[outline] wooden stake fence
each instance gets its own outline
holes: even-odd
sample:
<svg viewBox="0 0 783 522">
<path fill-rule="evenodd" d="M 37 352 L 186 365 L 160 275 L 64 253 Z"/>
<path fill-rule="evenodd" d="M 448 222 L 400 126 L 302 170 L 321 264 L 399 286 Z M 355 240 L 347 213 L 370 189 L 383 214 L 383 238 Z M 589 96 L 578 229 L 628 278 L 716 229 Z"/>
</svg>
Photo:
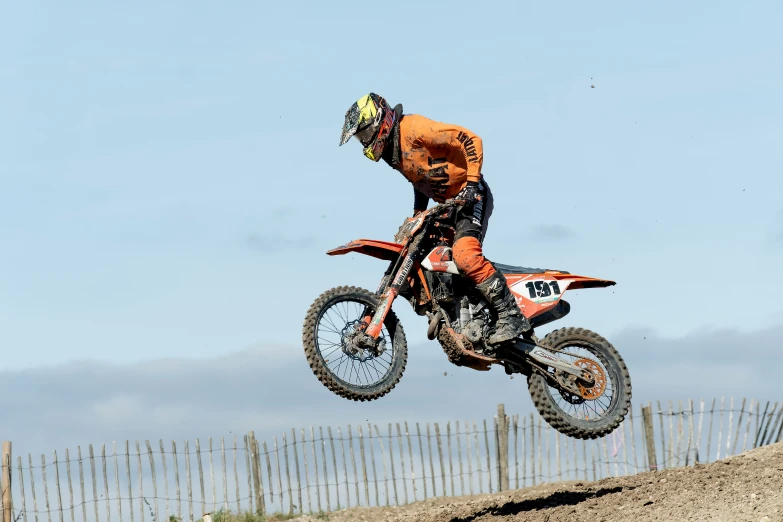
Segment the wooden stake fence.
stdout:
<svg viewBox="0 0 783 522">
<path fill-rule="evenodd" d="M 361 505 L 400 505 L 438 496 L 486 493 L 563 480 L 591 480 L 715 461 L 746 450 L 781 441 L 783 434 L 783 403 L 723 397 L 705 409 L 705 401 L 682 401 L 636 406 L 616 431 L 597 440 L 575 440 L 557 433 L 536 415 L 508 415 L 502 403 L 491 420 L 416 422 L 413 434 L 408 422 L 388 423 L 385 430 L 371 423 L 335 429 L 319 427 L 297 428 L 261 442 L 253 431 L 232 440 L 183 441 L 181 451 L 174 440 L 168 449 L 160 439 L 155 445 L 148 440 L 107 445 L 88 444 L 86 457 L 79 445 L 76 451 L 53 451 L 50 458 L 17 457 L 14 472 L 10 441 L 2 444 L 0 484 L 3 522 L 129 521 L 200 520 L 202 514 L 228 510 L 262 514 L 319 512 Z"/>
<path fill-rule="evenodd" d="M 11 487 L 12 486 L 11 475 L 12 464 L 11 455 L 12 445 L 10 441 L 2 441 L 2 452 L 0 453 L 2 474 L 0 478 L 0 497 L 2 500 L 2 510 L 3 522 L 12 522 L 14 512 L 13 507 Z"/>
</svg>

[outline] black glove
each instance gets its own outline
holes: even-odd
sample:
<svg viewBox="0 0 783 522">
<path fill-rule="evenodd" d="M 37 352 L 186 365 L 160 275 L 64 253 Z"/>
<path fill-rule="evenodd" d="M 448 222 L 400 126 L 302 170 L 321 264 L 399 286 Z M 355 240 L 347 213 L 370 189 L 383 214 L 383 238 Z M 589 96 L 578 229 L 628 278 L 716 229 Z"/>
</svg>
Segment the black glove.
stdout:
<svg viewBox="0 0 783 522">
<path fill-rule="evenodd" d="M 465 186 L 460 192 L 455 199 L 464 200 L 466 206 L 472 206 L 477 202 L 481 200 L 481 195 L 479 190 L 479 186 L 478 182 L 468 181 Z"/>
</svg>

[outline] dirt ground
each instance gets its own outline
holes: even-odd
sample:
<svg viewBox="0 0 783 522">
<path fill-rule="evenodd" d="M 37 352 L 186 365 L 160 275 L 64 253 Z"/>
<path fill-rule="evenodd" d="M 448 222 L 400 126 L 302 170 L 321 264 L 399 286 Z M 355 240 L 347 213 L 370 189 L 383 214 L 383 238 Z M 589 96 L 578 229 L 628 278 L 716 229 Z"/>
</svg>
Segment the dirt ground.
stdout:
<svg viewBox="0 0 783 522">
<path fill-rule="evenodd" d="M 424 501 L 401 507 L 371 508 L 355 508 L 329 514 L 329 522 L 479 522 L 524 521 L 537 522 L 578 521 L 601 522 L 619 521 L 646 522 L 650 521 L 783 522 L 783 442 L 741 454 L 713 464 L 655 472 L 649 472 L 627 477 L 609 478 L 594 482 L 572 482 L 551 484 L 485 496 L 446 498 Z M 303 516 L 302 521 L 314 520 Z"/>
</svg>

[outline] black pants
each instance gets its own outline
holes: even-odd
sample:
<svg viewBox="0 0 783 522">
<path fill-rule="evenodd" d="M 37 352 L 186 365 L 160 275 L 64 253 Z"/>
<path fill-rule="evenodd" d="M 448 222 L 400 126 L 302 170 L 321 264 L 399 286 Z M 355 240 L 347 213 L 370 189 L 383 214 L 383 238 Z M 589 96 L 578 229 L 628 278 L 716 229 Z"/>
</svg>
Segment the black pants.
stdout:
<svg viewBox="0 0 783 522">
<path fill-rule="evenodd" d="M 493 210 L 493 197 L 488 185 L 482 179 L 479 183 L 479 191 L 483 197 L 480 201 L 469 207 L 464 207 L 458 210 L 456 221 L 455 240 L 453 250 L 454 261 L 462 274 L 478 285 L 494 274 L 495 270 L 492 264 L 484 257 L 482 244 L 487 230 L 488 222 Z"/>
<path fill-rule="evenodd" d="M 494 203 L 492 193 L 487 183 L 482 178 L 479 182 L 479 192 L 482 197 L 481 201 L 477 202 L 471 207 L 463 207 L 458 210 L 456 220 L 456 224 L 455 241 L 463 237 L 474 237 L 483 243 L 487 228 L 489 219 L 493 211 Z"/>
</svg>

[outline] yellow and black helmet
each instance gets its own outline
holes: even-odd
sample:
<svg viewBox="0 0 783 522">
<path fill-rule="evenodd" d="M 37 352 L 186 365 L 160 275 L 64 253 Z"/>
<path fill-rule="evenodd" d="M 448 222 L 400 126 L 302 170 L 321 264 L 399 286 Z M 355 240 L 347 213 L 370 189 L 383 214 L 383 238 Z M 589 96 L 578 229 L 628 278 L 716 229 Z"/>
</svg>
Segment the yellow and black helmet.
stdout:
<svg viewBox="0 0 783 522">
<path fill-rule="evenodd" d="M 354 136 L 362 143 L 364 155 L 370 159 L 377 162 L 381 157 L 388 137 L 397 118 L 395 111 L 391 108 L 384 98 L 374 93 L 369 93 L 353 103 L 346 113 L 340 143 L 340 147 Z"/>
</svg>

